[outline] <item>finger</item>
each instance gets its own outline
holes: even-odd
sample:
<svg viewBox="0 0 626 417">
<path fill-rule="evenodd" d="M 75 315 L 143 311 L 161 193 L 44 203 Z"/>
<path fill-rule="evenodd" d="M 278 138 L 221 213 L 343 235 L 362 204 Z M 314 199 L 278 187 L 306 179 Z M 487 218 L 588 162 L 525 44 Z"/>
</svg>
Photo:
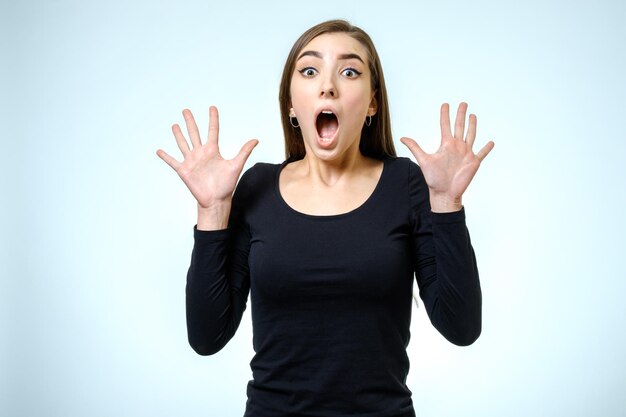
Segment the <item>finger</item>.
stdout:
<svg viewBox="0 0 626 417">
<path fill-rule="evenodd" d="M 443 103 L 441 107 L 440 114 L 440 122 L 442 138 L 452 137 L 450 122 L 449 113 L 449 107 L 448 103 Z"/>
<path fill-rule="evenodd" d="M 176 171 L 181 164 L 180 162 L 179 162 L 164 151 L 158 148 L 157 152 L 157 156 L 158 156 L 173 169 Z"/>
<path fill-rule="evenodd" d="M 237 156 L 234 158 L 241 167 L 244 165 L 251 153 L 258 143 L 258 140 L 254 139 L 253 139 L 244 144 L 241 149 Z"/>
<path fill-rule="evenodd" d="M 201 146 L 201 141 L 199 133 L 194 117 L 189 109 L 183 109 L 183 115 L 187 128 L 187 129 L 193 148 Z"/>
<path fill-rule="evenodd" d="M 457 112 L 455 123 L 455 128 L 454 137 L 459 140 L 463 140 L 464 131 L 465 125 L 465 121 L 468 104 L 464 102 L 460 102 Z"/>
<path fill-rule="evenodd" d="M 478 153 L 477 156 L 480 162 L 491 152 L 495 145 L 493 141 L 489 141 Z"/>
<path fill-rule="evenodd" d="M 469 117 L 469 123 L 467 133 L 465 140 L 469 147 L 469 149 L 472 149 L 476 135 L 477 122 L 477 118 L 474 114 L 470 114 Z"/>
<path fill-rule="evenodd" d="M 179 125 L 175 123 L 172 127 L 172 131 L 175 137 L 178 147 L 185 157 L 190 151 L 189 145 L 182 132 Z"/>
<path fill-rule="evenodd" d="M 422 162 L 427 155 L 417 143 L 413 139 L 406 137 L 399 139 L 411 152 L 414 156 L 419 164 Z"/>
<path fill-rule="evenodd" d="M 219 129 L 219 114 L 217 109 L 215 106 L 211 106 L 209 110 L 209 127 L 207 143 L 211 143 L 215 145 L 219 144 L 218 143 Z"/>
</svg>

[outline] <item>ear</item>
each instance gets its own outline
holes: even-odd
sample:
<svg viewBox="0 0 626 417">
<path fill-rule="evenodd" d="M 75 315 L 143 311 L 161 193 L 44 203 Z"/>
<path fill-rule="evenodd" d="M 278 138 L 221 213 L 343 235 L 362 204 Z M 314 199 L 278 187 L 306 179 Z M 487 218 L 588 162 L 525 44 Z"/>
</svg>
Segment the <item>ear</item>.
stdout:
<svg viewBox="0 0 626 417">
<path fill-rule="evenodd" d="M 292 106 L 289 110 L 289 117 L 296 117 L 295 112 Z"/>
<path fill-rule="evenodd" d="M 374 91 L 372 95 L 372 97 L 368 110 L 367 115 L 372 116 L 376 114 L 377 112 L 378 105 L 376 97 L 376 91 Z"/>
</svg>

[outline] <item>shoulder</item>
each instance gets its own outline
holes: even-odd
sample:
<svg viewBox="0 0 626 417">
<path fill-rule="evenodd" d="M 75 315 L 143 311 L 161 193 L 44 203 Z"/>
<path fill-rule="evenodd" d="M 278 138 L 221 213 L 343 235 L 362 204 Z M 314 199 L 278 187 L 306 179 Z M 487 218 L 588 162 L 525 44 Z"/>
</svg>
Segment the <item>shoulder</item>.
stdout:
<svg viewBox="0 0 626 417">
<path fill-rule="evenodd" d="M 412 159 L 405 157 L 391 158 L 385 161 L 386 165 L 385 169 L 388 171 L 387 176 L 390 183 L 395 184 L 394 187 L 398 187 L 398 191 L 407 196 L 410 206 L 415 209 L 424 210 L 429 210 L 429 194 L 427 185 L 420 167 Z"/>
<path fill-rule="evenodd" d="M 245 171 L 244 175 L 254 177 L 266 175 L 272 173 L 276 173 L 280 168 L 282 164 L 269 163 L 265 162 L 257 162 L 251 167 Z"/>
<path fill-rule="evenodd" d="M 409 169 L 409 167 L 413 166 L 417 166 L 417 165 L 414 161 L 407 157 L 392 157 L 384 160 L 386 164 L 386 166 L 390 167 L 394 167 L 396 169 Z"/>
<path fill-rule="evenodd" d="M 260 163 L 256 163 L 242 174 L 236 187 L 235 194 L 235 198 L 240 199 L 248 199 L 263 192 L 267 191 L 268 187 L 273 186 L 276 173 L 280 167 L 280 164 Z"/>
<path fill-rule="evenodd" d="M 405 157 L 397 157 L 385 160 L 386 168 L 393 177 L 397 180 L 406 180 L 410 186 L 418 186 L 425 181 L 420 167 L 412 159 Z"/>
<path fill-rule="evenodd" d="M 252 187 L 254 188 L 264 183 L 271 182 L 275 179 L 276 174 L 280 168 L 281 164 L 277 164 L 258 162 L 244 172 L 239 181 L 238 187 Z"/>
<path fill-rule="evenodd" d="M 265 196 L 270 195 L 275 185 L 276 174 L 280 168 L 281 164 L 262 163 L 256 163 L 242 174 L 236 187 L 233 197 L 233 209 L 244 212 L 254 206 Z"/>
</svg>

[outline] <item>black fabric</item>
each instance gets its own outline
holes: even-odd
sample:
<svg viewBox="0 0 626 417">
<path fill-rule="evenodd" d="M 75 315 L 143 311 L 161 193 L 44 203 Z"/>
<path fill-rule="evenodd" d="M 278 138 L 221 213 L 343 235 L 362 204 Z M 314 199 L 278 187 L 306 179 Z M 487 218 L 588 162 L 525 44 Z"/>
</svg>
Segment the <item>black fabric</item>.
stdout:
<svg viewBox="0 0 626 417">
<path fill-rule="evenodd" d="M 386 159 L 381 177 L 373 193 L 362 206 L 346 214 L 327 216 L 313 216 L 297 212 L 287 205 L 278 192 L 278 177 L 283 165 L 257 164 L 243 175 L 235 193 L 228 230 L 194 232 L 195 242 L 186 287 L 189 344 L 201 355 L 218 352 L 231 338 L 239 325 L 250 292 L 254 356 L 251 363 L 254 378 L 248 383 L 246 417 L 297 416 L 326 416 L 395 417 L 414 416 L 410 389 L 405 385 L 410 363 L 405 349 L 409 343 L 413 276 L 417 278 L 420 294 L 432 323 L 450 342 L 460 345 L 471 344 L 481 331 L 481 292 L 475 258 L 466 226 L 464 210 L 453 213 L 437 214 L 430 211 L 428 190 L 419 167 L 407 158 Z"/>
</svg>

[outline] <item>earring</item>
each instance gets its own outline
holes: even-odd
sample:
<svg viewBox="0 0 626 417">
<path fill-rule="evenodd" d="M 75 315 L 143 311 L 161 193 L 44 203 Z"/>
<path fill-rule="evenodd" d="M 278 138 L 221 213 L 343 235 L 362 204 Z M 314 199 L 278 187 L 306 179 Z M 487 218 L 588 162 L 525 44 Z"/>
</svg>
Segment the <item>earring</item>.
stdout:
<svg viewBox="0 0 626 417">
<path fill-rule="evenodd" d="M 372 117 L 371 115 L 367 115 L 366 117 L 365 124 L 368 128 L 370 126 L 372 121 Z"/>
<path fill-rule="evenodd" d="M 291 108 L 289 114 L 289 119 L 290 123 L 293 128 L 297 128 L 299 127 L 299 123 L 298 122 L 294 111 L 293 108 Z M 295 125 L 293 121 L 294 119 L 296 120 L 296 124 Z"/>
</svg>

